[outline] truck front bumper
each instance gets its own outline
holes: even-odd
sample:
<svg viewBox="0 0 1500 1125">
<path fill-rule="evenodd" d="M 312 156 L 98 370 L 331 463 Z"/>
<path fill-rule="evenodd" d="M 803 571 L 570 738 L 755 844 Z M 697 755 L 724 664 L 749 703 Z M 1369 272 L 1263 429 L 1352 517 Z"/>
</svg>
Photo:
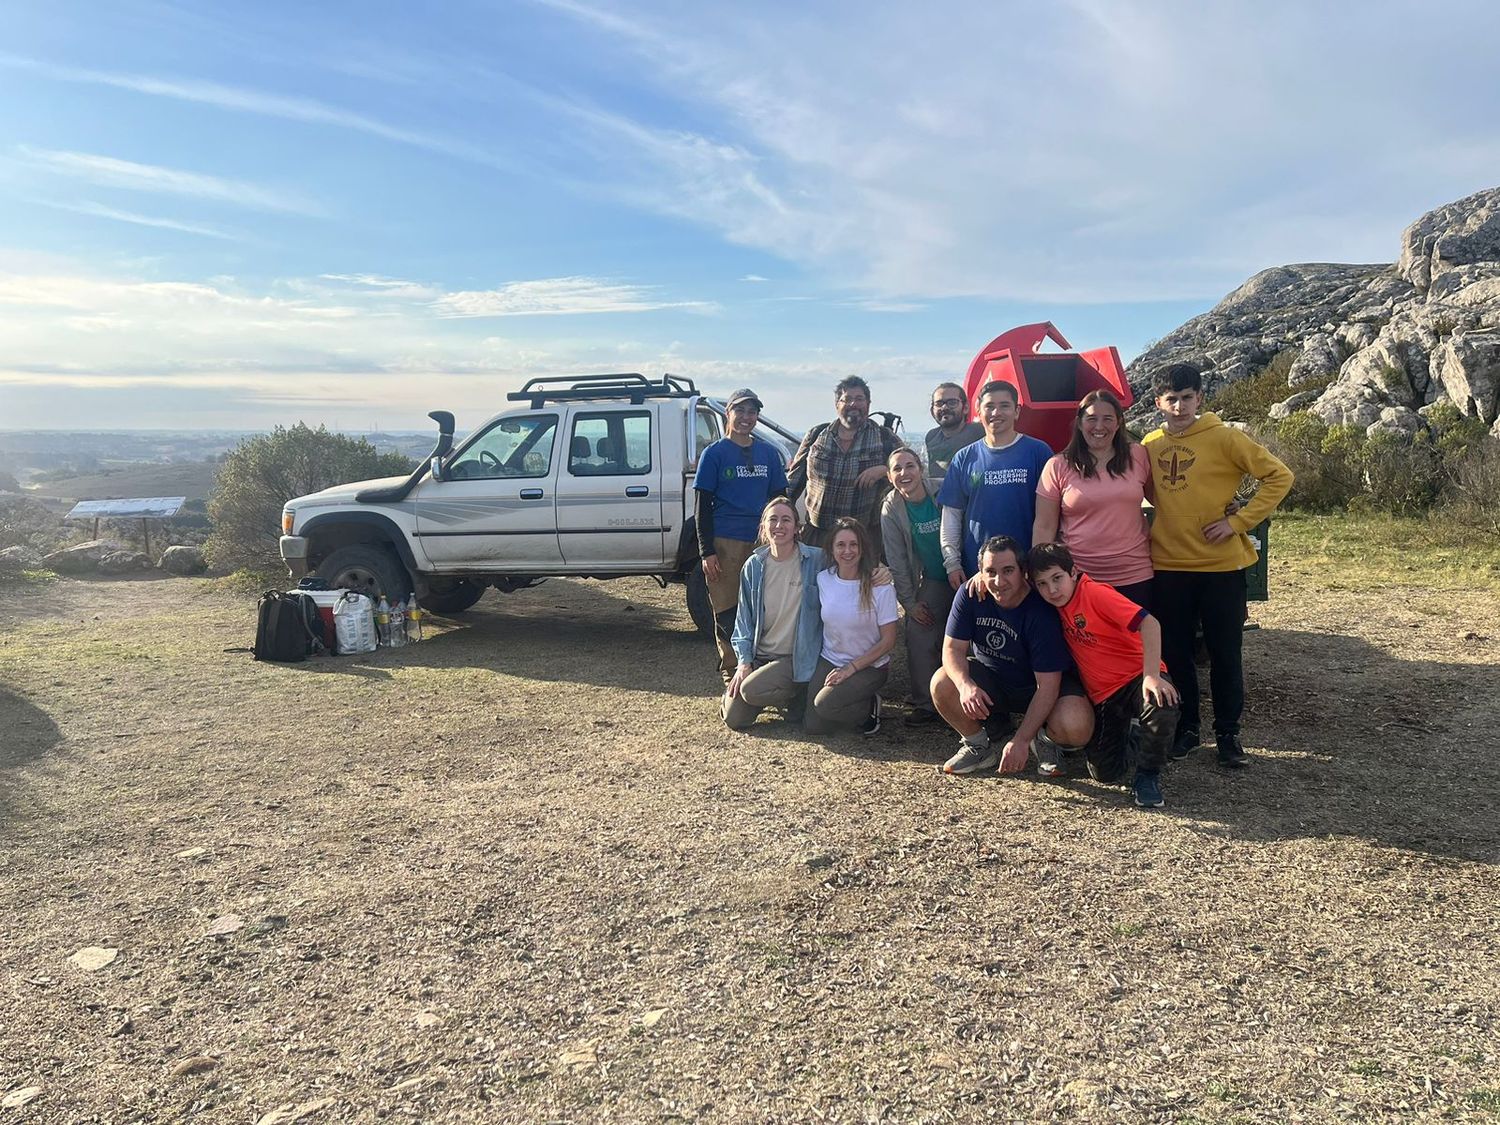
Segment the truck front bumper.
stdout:
<svg viewBox="0 0 1500 1125">
<path fill-rule="evenodd" d="M 284 535 L 279 539 L 280 553 L 289 572 L 293 577 L 300 578 L 308 574 L 308 541 L 305 537 Z"/>
</svg>

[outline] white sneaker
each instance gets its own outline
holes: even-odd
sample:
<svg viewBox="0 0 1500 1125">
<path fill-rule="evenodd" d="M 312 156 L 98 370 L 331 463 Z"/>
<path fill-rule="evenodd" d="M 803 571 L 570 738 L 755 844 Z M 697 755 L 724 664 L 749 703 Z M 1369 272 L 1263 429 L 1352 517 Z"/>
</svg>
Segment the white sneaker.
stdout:
<svg viewBox="0 0 1500 1125">
<path fill-rule="evenodd" d="M 961 740 L 960 748 L 942 767 L 942 772 L 952 775 L 962 775 L 995 768 L 999 762 L 998 752 L 991 743 L 984 746 L 976 746 L 965 740 Z"/>
</svg>

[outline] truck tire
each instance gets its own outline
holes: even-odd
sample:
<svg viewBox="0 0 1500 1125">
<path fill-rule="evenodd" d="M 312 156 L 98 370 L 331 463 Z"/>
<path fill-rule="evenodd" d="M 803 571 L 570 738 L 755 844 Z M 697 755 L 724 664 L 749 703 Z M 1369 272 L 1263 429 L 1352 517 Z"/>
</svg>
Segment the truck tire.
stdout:
<svg viewBox="0 0 1500 1125">
<path fill-rule="evenodd" d="M 472 607 L 484 593 L 487 586 L 467 580 L 461 579 L 430 588 L 427 597 L 420 603 L 423 608 L 440 614 L 449 615 L 461 613 Z"/>
<path fill-rule="evenodd" d="M 696 565 L 687 574 L 685 582 L 687 608 L 693 623 L 700 634 L 709 637 L 714 635 L 715 616 L 709 596 L 707 584 L 700 565 Z"/>
<path fill-rule="evenodd" d="M 356 543 L 334 550 L 320 564 L 316 572 L 327 581 L 330 587 L 355 590 L 376 599 L 383 595 L 389 600 L 406 599 L 413 591 L 412 579 L 401 561 L 388 549 L 368 543 Z"/>
</svg>

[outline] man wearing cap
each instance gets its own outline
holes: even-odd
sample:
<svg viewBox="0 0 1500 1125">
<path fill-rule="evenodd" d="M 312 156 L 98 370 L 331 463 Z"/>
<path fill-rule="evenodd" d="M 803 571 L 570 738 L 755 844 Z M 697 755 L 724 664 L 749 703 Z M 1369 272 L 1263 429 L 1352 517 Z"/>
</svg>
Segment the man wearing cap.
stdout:
<svg viewBox="0 0 1500 1125">
<path fill-rule="evenodd" d="M 889 457 L 903 443 L 898 436 L 869 417 L 870 395 L 868 384 L 858 376 L 849 376 L 835 386 L 835 421 L 811 429 L 803 440 L 789 467 L 789 497 L 795 500 L 806 491 L 807 521 L 800 540 L 810 546 L 822 546 L 827 531 L 842 516 L 857 518 L 871 534 L 879 559 L 881 552 L 879 509 L 889 486 L 885 468 Z"/>
<path fill-rule="evenodd" d="M 780 453 L 771 444 L 752 435 L 763 405 L 753 390 L 743 388 L 732 393 L 726 404 L 726 436 L 708 447 L 700 457 L 693 485 L 696 491 L 696 532 L 702 566 L 715 616 L 715 633 L 722 679 L 727 683 L 739 664 L 731 643 L 738 603 L 740 572 L 755 545 L 762 511 L 770 498 L 786 492 L 787 480 Z"/>
</svg>

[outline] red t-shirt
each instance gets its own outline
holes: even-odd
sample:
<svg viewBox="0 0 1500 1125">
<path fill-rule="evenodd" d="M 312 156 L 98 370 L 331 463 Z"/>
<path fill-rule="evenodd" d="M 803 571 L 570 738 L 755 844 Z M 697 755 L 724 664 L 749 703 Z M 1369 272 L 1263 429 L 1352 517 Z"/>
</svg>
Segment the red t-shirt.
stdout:
<svg viewBox="0 0 1500 1125">
<path fill-rule="evenodd" d="M 1080 573 L 1073 598 L 1059 611 L 1066 640 L 1090 699 L 1096 704 L 1101 703 L 1142 673 L 1143 643 L 1138 629 L 1147 612 L 1111 587 Z"/>
</svg>

